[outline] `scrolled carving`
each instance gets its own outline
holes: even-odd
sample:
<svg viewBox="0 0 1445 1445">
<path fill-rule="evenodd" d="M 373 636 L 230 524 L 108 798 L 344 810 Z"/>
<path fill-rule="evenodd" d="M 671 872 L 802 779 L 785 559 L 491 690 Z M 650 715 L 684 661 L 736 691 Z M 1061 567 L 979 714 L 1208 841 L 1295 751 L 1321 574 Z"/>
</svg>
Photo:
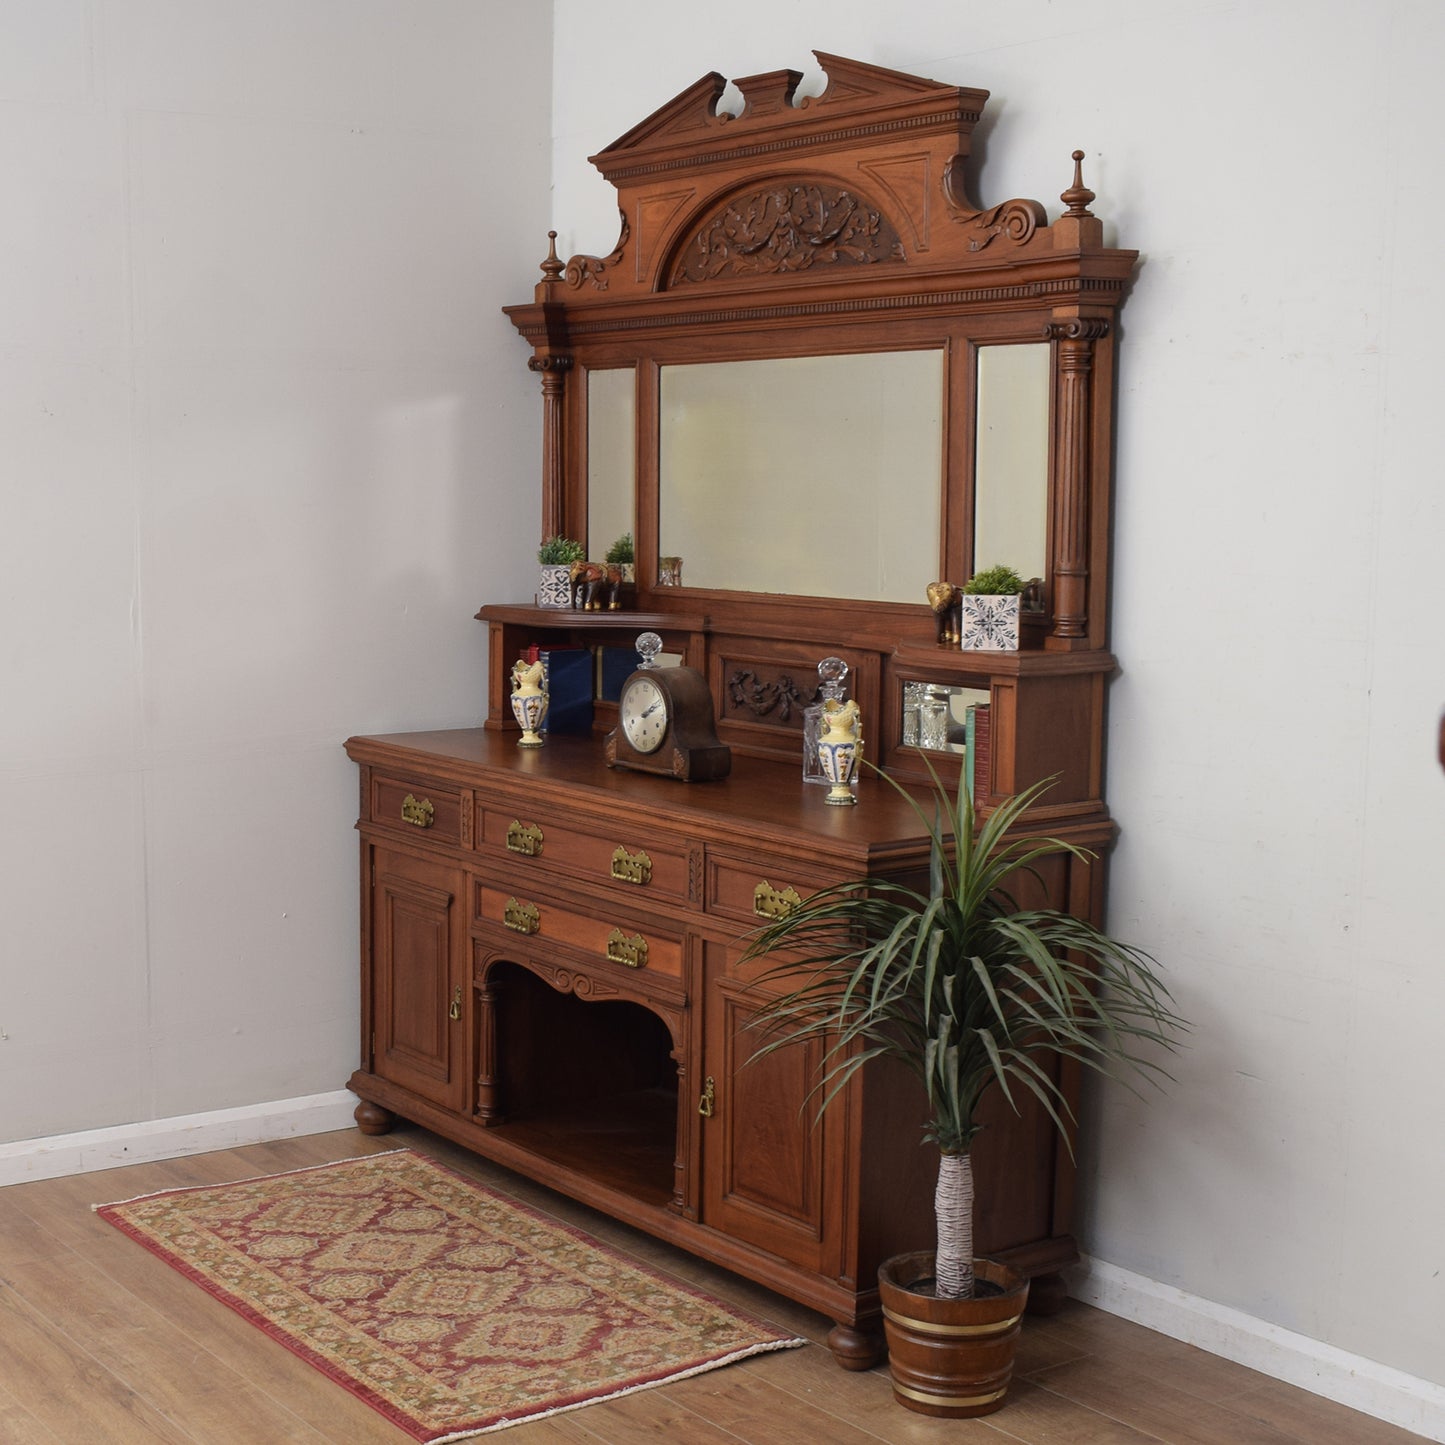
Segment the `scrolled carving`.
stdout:
<svg viewBox="0 0 1445 1445">
<path fill-rule="evenodd" d="M 878 211 L 868 206 L 850 191 L 825 183 L 782 183 L 731 198 L 699 227 L 674 264 L 670 285 L 737 277 L 797 272 L 821 265 L 869 264 L 903 259 L 903 247 L 895 227 Z"/>
<path fill-rule="evenodd" d="M 554 966 L 528 963 L 529 969 L 559 992 L 571 993 L 583 1000 L 621 997 L 621 991 L 609 982 L 600 980 L 589 974 Z"/>
<path fill-rule="evenodd" d="M 608 286 L 607 271 L 621 262 L 630 234 L 630 226 L 625 212 L 620 212 L 620 235 L 615 249 L 605 258 L 582 254 L 572 256 L 566 263 L 563 275 L 566 284 L 573 289 L 579 289 L 586 283 L 598 290 L 606 290 Z"/>
<path fill-rule="evenodd" d="M 534 355 L 528 359 L 528 369 L 533 372 L 556 376 L 569 372 L 573 364 L 573 358 L 566 355 L 549 354 L 545 355 Z"/>
<path fill-rule="evenodd" d="M 980 210 L 974 208 L 967 202 L 960 173 L 961 156 L 954 156 L 944 169 L 943 190 L 954 220 L 977 234 L 969 236 L 968 249 L 974 252 L 981 251 L 1001 237 L 1012 245 L 1025 245 L 1047 220 L 1044 208 L 1036 201 L 1024 199 L 1011 199 L 991 208 Z"/>
</svg>

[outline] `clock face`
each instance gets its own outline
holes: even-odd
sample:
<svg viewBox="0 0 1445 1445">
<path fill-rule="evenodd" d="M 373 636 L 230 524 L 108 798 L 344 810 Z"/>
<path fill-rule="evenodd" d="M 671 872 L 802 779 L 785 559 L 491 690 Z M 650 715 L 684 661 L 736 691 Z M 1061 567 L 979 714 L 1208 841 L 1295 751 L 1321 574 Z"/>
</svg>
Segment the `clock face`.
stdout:
<svg viewBox="0 0 1445 1445">
<path fill-rule="evenodd" d="M 628 684 L 620 699 L 619 722 L 629 744 L 640 754 L 651 754 L 660 746 L 667 730 L 669 720 L 667 699 L 655 682 L 645 676 L 636 678 Z"/>
</svg>

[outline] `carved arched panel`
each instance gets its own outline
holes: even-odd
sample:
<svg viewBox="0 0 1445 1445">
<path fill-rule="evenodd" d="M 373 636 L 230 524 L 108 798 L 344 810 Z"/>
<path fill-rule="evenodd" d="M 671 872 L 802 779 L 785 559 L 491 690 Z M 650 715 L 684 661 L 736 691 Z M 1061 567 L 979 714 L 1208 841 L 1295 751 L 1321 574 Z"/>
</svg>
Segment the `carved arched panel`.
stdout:
<svg viewBox="0 0 1445 1445">
<path fill-rule="evenodd" d="M 858 190 L 827 176 L 782 176 L 735 191 L 705 213 L 700 220 L 686 226 L 663 271 L 662 289 L 673 290 L 693 284 L 805 272 L 817 273 L 905 261 L 904 245 L 895 224 L 873 201 Z"/>
</svg>

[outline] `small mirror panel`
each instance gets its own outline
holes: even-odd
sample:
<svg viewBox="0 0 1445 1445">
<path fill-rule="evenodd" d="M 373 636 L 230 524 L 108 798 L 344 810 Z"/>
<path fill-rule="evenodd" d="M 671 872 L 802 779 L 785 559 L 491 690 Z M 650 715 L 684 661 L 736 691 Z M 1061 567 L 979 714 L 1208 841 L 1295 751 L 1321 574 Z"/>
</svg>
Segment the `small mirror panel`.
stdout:
<svg viewBox="0 0 1445 1445">
<path fill-rule="evenodd" d="M 906 681 L 903 685 L 903 711 L 900 737 L 903 746 L 959 754 L 966 753 L 970 708 L 990 703 L 990 691 L 938 682 Z"/>
<path fill-rule="evenodd" d="M 1049 461 L 1050 345 L 1043 343 L 981 346 L 977 353 L 977 387 L 974 557 L 971 572 L 999 564 L 1011 566 L 1025 579 L 1047 576 Z"/>
<path fill-rule="evenodd" d="M 944 357 L 941 349 L 667 365 L 660 375 L 659 553 L 680 560 L 676 577 L 682 586 L 919 603 L 939 569 L 943 460 Z"/>
<path fill-rule="evenodd" d="M 635 455 L 635 370 L 631 367 L 588 370 L 587 375 L 587 433 L 588 522 L 587 557 L 601 562 L 610 546 L 624 534 L 634 532 Z"/>
</svg>

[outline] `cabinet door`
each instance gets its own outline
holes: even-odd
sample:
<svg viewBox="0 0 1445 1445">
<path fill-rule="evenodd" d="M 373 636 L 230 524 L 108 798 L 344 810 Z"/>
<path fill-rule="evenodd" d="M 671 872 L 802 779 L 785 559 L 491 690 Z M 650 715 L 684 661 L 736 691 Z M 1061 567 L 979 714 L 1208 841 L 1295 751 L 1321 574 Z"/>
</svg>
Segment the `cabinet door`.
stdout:
<svg viewBox="0 0 1445 1445">
<path fill-rule="evenodd" d="M 374 1070 L 378 1075 L 441 1105 L 459 1110 L 464 1106 L 466 920 L 463 905 L 463 876 L 455 867 L 378 847 L 373 850 L 371 905 Z"/>
<path fill-rule="evenodd" d="M 759 995 L 736 966 L 736 952 L 711 943 L 705 946 L 704 1079 L 712 1079 L 711 1116 L 702 1121 L 702 1194 L 704 1223 L 815 1272 L 838 1274 L 843 1186 L 840 1142 L 847 1137 L 849 1100 L 841 1098 L 818 1120 L 819 1097 L 814 1091 L 823 1050 L 819 1042 L 788 1046 L 755 1058 L 765 1034 L 750 1026 Z"/>
</svg>

